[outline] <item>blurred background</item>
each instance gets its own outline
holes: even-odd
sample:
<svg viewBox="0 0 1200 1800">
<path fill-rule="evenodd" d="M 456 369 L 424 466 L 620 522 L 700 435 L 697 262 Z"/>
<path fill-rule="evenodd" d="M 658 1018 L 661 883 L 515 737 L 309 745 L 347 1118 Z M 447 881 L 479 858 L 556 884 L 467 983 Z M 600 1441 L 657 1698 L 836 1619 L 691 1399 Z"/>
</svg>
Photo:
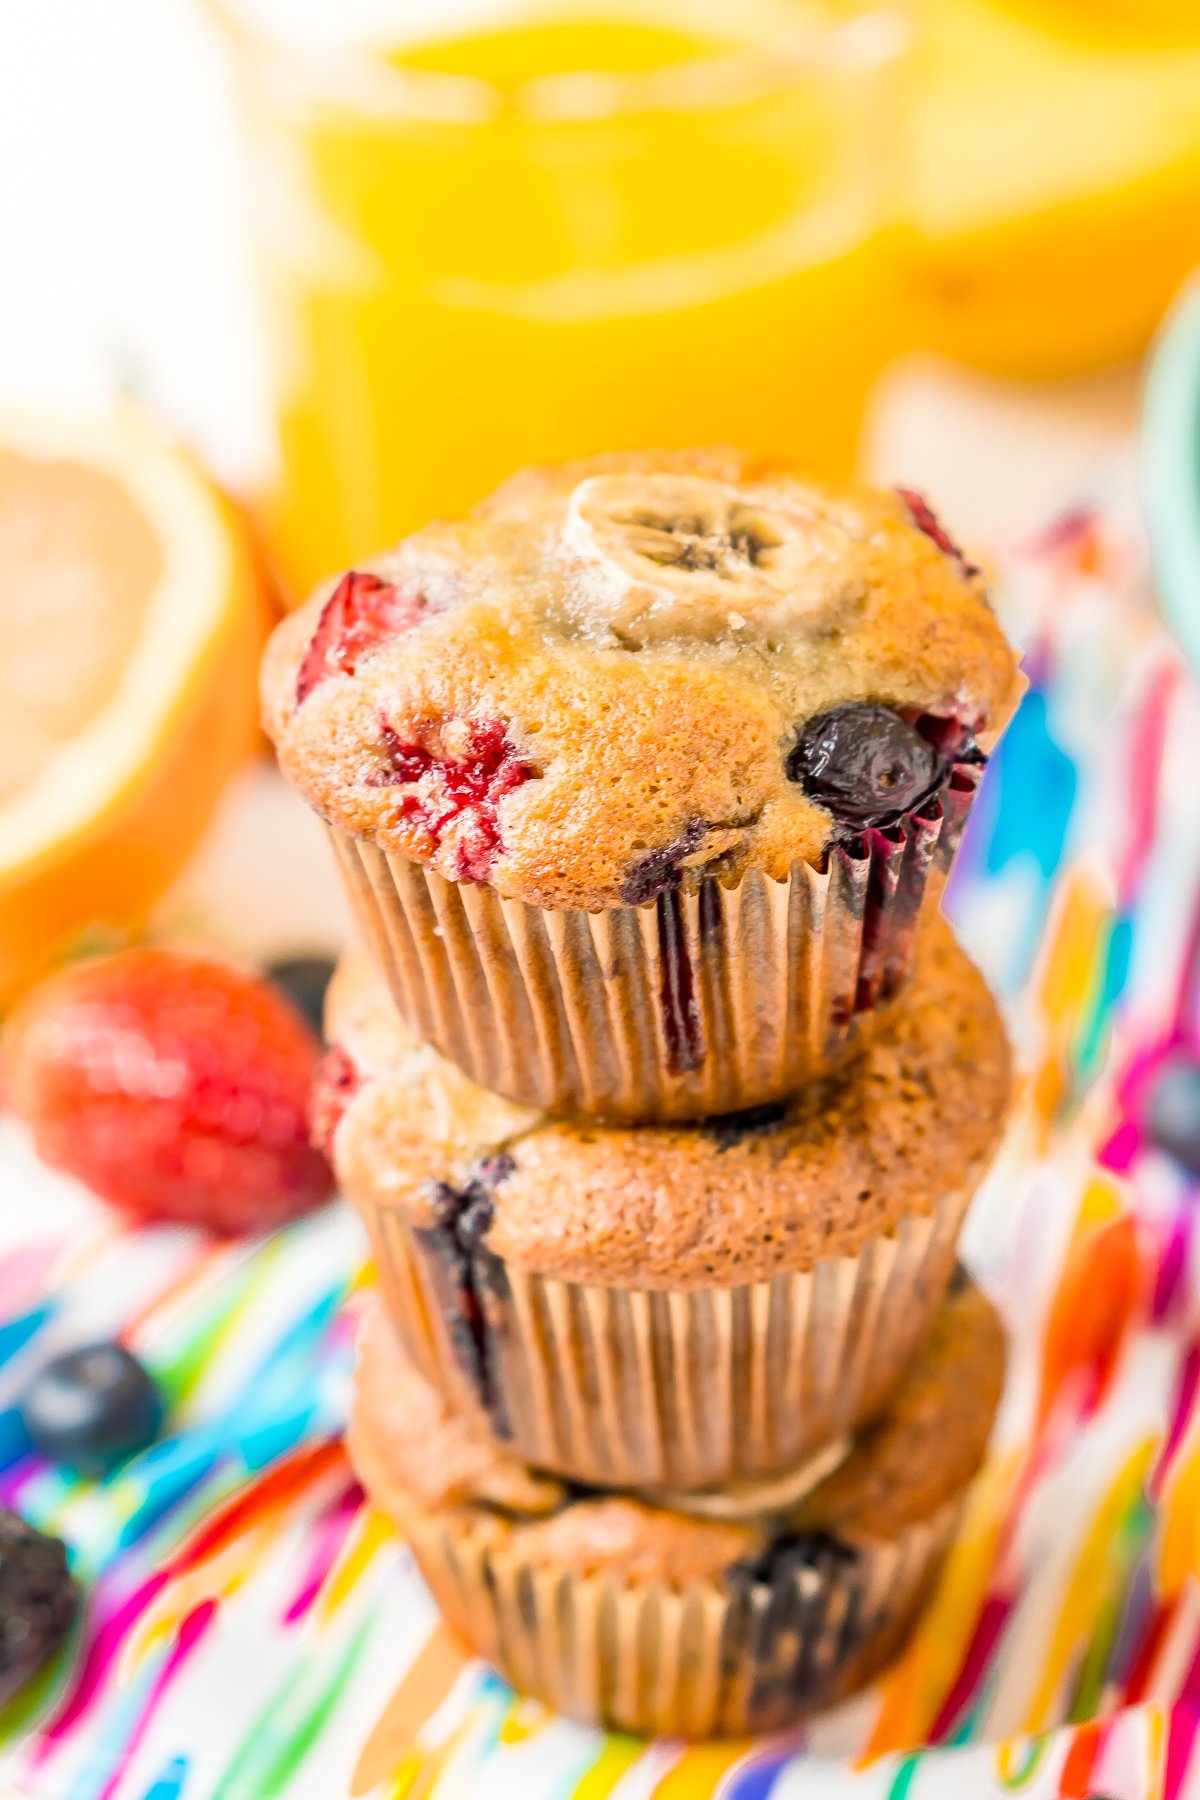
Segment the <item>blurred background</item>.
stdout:
<svg viewBox="0 0 1200 1800">
<path fill-rule="evenodd" d="M 519 463 L 615 446 L 731 439 L 795 453 L 826 474 L 858 470 L 929 489 L 955 528 L 986 553 L 1021 540 L 1134 433 L 1145 352 L 1200 252 L 1200 3 L 1185 0 L 454 0 L 46 0 L 0 9 L 0 221 L 7 277 L 0 286 L 0 414 L 14 418 L 0 491 L 0 650 L 0 998 L 81 931 L 135 926 L 189 858 L 253 740 L 252 666 L 264 619 L 327 574 L 436 514 L 466 507 Z M 184 446 L 235 502 L 216 529 L 228 561 L 198 613 L 225 650 L 175 644 L 157 685 L 179 699 L 117 770 L 92 732 L 126 680 L 162 582 L 130 575 L 129 532 L 107 490 L 69 492 L 60 479 L 79 409 L 106 411 L 120 396 L 137 402 L 131 430 L 166 442 L 78 451 L 121 489 Z M 265 824 L 246 801 L 194 880 L 249 950 L 243 855 Z M 307 880 L 295 895 L 284 825 L 272 872 L 310 936 L 336 903 Z M 90 790 L 68 821 L 39 792 L 73 746 Z M 162 772 L 169 758 L 192 771 L 164 809 Z M 38 439 L 49 406 L 68 415 L 50 449 Z M 154 516 L 152 538 L 187 535 Z"/>
<path fill-rule="evenodd" d="M 0 1654 L 0 1791 L 76 1800 L 342 1793 L 368 1734 L 389 1794 L 559 1794 L 577 1766 L 583 1793 L 855 1793 L 1183 1800 L 1200 1761 L 1200 693 L 1200 447 L 1200 0 L 4 0 L 0 0 L 0 1431 L 0 1504 L 67 1539 L 87 1604 L 76 1638 L 8 1703 Z M 365 1246 L 346 1206 L 258 1236 L 330 1188 L 305 1123 L 318 1034 L 278 1028 L 281 987 L 314 1019 L 347 923 L 319 825 L 277 775 L 257 726 L 257 663 L 270 623 L 324 577 L 537 458 L 728 437 L 921 491 L 987 571 L 1031 684 L 973 813 L 952 896 L 956 925 L 1010 1006 L 1027 1076 L 1013 1152 L 973 1215 L 967 1254 L 1018 1329 L 1006 1446 L 916 1655 L 869 1728 L 819 1727 L 800 1773 L 757 1762 L 729 1782 L 708 1753 L 591 1745 L 467 1678 L 439 1636 L 399 1723 L 389 1704 L 430 1621 L 404 1556 L 360 1498 L 338 1449 Z M 144 1362 L 157 1442 L 96 1482 L 31 1451 L 23 1386 L 45 1354 L 95 1335 Z M 186 1021 L 140 1059 L 129 1047 L 130 958 L 100 956 L 41 982 L 60 961 L 150 937 L 146 1011 Z M 108 1113 L 100 1178 L 76 1156 L 93 1055 L 102 1087 L 108 1047 L 140 1114 Z M 174 1149 L 231 1094 L 232 1162 L 218 1156 L 183 1212 Z M 266 1161 L 245 1044 L 257 1046 L 301 1170 L 290 1187 Z M 35 1064 L 21 1016 L 37 1025 L 46 1087 L 8 1077 Z M 193 946 L 229 952 L 259 974 L 212 968 Z M 954 1745 L 952 1756 L 892 1759 L 897 1744 Z M 202 1230 L 141 1229 L 143 1216 L 196 1217 Z M 219 1009 L 190 1010 L 198 964 Z"/>
</svg>

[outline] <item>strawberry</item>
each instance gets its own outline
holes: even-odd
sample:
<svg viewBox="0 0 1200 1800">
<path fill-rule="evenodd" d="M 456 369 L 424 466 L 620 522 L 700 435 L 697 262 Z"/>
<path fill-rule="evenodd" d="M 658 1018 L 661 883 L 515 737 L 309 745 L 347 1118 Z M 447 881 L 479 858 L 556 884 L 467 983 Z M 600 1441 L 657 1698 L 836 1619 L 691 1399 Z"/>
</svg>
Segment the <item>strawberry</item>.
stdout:
<svg viewBox="0 0 1200 1800">
<path fill-rule="evenodd" d="M 321 682 L 334 673 L 354 674 L 359 658 L 383 636 L 403 632 L 415 625 L 425 608 L 425 596 L 398 588 L 374 574 L 353 570 L 343 577 L 323 608 L 297 676 L 296 702 L 299 706 Z"/>
<path fill-rule="evenodd" d="M 1 1085 L 7 1106 L 29 1124 L 40 1156 L 84 1182 L 104 1199 L 146 1216 L 204 1225 L 224 1233 L 268 1230 L 325 1200 L 333 1185 L 328 1163 L 308 1141 L 307 1102 L 319 1055 L 318 1039 L 304 1019 L 274 985 L 214 959 L 151 947 L 70 966 L 31 992 L 15 1009 L 0 1040 Z"/>
</svg>

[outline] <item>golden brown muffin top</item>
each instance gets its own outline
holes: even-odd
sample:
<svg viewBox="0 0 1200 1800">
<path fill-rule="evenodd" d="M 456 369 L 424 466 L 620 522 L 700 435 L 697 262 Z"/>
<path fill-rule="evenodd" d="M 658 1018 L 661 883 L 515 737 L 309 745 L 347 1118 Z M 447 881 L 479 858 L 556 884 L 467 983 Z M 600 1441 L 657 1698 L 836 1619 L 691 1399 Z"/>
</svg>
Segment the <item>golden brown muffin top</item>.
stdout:
<svg viewBox="0 0 1200 1800">
<path fill-rule="evenodd" d="M 809 1267 L 821 1257 L 849 1253 L 910 1215 L 927 1215 L 941 1198 L 977 1183 L 1002 1134 L 1011 1101 L 1010 1054 L 1001 1016 L 982 978 L 939 917 L 923 933 L 907 996 L 852 1064 L 787 1103 L 691 1125 L 619 1128 L 541 1116 L 481 1089 L 407 1030 L 360 952 L 346 957 L 331 986 L 327 1007 L 327 1035 L 355 1071 L 355 1089 L 332 1137 L 332 1155 L 343 1190 L 362 1208 L 399 1208 L 415 1226 L 451 1228 L 470 1207 L 476 1242 L 510 1265 L 548 1276 L 595 1285 L 673 1288 L 738 1284 Z"/>
<path fill-rule="evenodd" d="M 726 449 L 603 457 L 519 475 L 463 520 L 431 525 L 314 596 L 277 628 L 263 667 L 264 721 L 286 774 L 325 819 L 454 880 L 485 880 L 502 894 L 542 907 L 596 907 L 649 898 L 657 881 L 695 880 L 701 870 L 733 878 L 750 866 L 782 880 L 797 860 L 816 862 L 850 822 L 836 819 L 794 764 L 804 726 L 849 703 L 873 703 L 904 715 L 895 727 L 910 743 L 917 718 L 942 746 L 936 758 L 922 742 L 905 806 L 925 803 L 971 736 L 986 750 L 1011 713 L 1018 691 L 1015 658 L 991 610 L 985 586 L 917 495 L 818 485 L 779 461 Z"/>
<path fill-rule="evenodd" d="M 656 1503 L 643 1496 L 580 1489 L 533 1471 L 490 1437 L 482 1414 L 454 1415 L 407 1361 L 378 1300 L 372 1300 L 360 1339 L 359 1371 L 350 1430 L 351 1451 L 375 1501 L 402 1524 L 409 1508 L 444 1515 L 533 1561 L 570 1564 L 580 1574 L 613 1570 L 632 1582 L 718 1578 L 734 1564 L 762 1557 L 773 1544 L 812 1531 L 848 1547 L 888 1540 L 962 1493 L 981 1463 L 1004 1382 L 1004 1335 L 996 1312 L 981 1292 L 967 1282 L 946 1298 L 931 1332 L 879 1420 L 857 1432 L 838 1467 L 786 1510 L 777 1506 L 778 1477 L 759 1483 L 769 1503 L 757 1514 L 744 1503 L 750 1483 L 739 1484 L 739 1522 L 724 1522 L 704 1515 L 723 1490 Z"/>
</svg>

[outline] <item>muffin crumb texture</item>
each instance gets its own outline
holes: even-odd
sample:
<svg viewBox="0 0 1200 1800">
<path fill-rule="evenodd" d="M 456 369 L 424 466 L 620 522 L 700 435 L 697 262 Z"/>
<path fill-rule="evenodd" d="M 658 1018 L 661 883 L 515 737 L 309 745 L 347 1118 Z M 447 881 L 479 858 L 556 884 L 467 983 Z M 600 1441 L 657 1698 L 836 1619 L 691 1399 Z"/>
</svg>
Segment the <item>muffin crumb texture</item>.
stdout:
<svg viewBox="0 0 1200 1800">
<path fill-rule="evenodd" d="M 487 882 L 504 896 L 551 908 L 639 905 L 710 874 L 731 881 L 752 866 L 781 881 L 798 860 L 820 864 L 830 845 L 934 803 L 958 758 L 981 759 L 1008 718 L 1018 693 L 1015 660 L 990 607 L 984 582 L 919 495 L 814 485 L 783 464 L 729 449 L 600 458 L 519 475 L 463 521 L 434 524 L 319 593 L 277 628 L 263 668 L 264 717 L 286 774 L 327 821 L 456 881 Z"/>
</svg>

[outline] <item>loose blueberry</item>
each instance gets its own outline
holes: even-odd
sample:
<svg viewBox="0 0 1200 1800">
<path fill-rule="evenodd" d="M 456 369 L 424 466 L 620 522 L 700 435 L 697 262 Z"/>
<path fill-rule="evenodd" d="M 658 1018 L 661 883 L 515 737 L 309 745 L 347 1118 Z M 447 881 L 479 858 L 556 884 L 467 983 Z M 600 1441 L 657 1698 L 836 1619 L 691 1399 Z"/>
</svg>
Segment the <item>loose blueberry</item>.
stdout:
<svg viewBox="0 0 1200 1800">
<path fill-rule="evenodd" d="M 0 1707 L 4 1704 L 43 1666 L 61 1642 L 77 1609 L 77 1593 L 69 1571 L 64 1545 L 58 1538 L 43 1534 L 14 1513 L 0 1507 Z"/>
<path fill-rule="evenodd" d="M 162 1424 L 163 1402 L 154 1381 L 137 1359 L 119 1344 L 102 1342 L 70 1350 L 47 1363 L 33 1378 L 20 1404 L 21 1419 L 35 1448 L 47 1458 L 84 1475 L 100 1477 L 153 1442 Z"/>
<path fill-rule="evenodd" d="M 936 748 L 918 729 L 884 705 L 849 702 L 809 719 L 786 761 L 787 778 L 800 784 L 809 797 L 828 809 L 840 822 L 858 828 L 889 823 L 913 807 L 935 787 L 943 771 Z"/>
<path fill-rule="evenodd" d="M 1200 1175 L 1200 1063 L 1187 1053 L 1176 1053 L 1165 1061 L 1155 1078 L 1148 1094 L 1145 1117 L 1146 1131 L 1151 1141 L 1194 1175 Z"/>
<path fill-rule="evenodd" d="M 282 990 L 313 1027 L 319 1036 L 323 1036 L 323 1020 L 325 996 L 334 968 L 333 960 L 322 956 L 299 956 L 273 961 L 265 970 L 267 977 Z"/>
</svg>

